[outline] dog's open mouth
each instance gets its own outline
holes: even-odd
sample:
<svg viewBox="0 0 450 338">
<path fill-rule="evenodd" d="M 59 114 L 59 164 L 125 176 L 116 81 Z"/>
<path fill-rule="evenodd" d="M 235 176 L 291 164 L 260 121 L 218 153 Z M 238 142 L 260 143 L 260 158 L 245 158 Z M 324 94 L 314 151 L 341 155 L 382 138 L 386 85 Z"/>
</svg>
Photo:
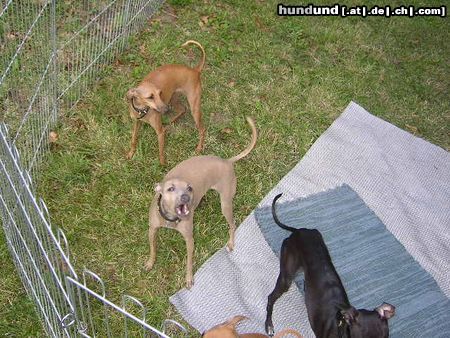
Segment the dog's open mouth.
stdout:
<svg viewBox="0 0 450 338">
<path fill-rule="evenodd" d="M 188 215 L 190 211 L 189 210 L 188 204 L 181 204 L 176 207 L 176 212 L 178 216 L 183 217 L 187 216 Z"/>
</svg>

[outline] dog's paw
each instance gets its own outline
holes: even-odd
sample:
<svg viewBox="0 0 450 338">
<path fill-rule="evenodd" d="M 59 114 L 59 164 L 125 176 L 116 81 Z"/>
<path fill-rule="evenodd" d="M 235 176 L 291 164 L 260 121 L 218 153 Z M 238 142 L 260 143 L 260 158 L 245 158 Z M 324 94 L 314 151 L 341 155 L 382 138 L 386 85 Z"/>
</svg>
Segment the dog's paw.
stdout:
<svg viewBox="0 0 450 338">
<path fill-rule="evenodd" d="M 194 284 L 193 280 L 192 279 L 188 279 L 187 281 L 186 279 L 186 287 L 187 289 L 191 289 Z"/>
<path fill-rule="evenodd" d="M 201 153 L 203 150 L 203 145 L 199 144 L 198 146 L 197 144 L 196 150 L 195 148 L 196 153 Z"/>
<path fill-rule="evenodd" d="M 274 335 L 274 330 L 273 325 L 267 324 L 266 325 L 265 329 L 268 336 L 273 337 Z"/>
<path fill-rule="evenodd" d="M 131 151 L 127 153 L 126 158 L 127 159 L 129 160 L 132 159 L 133 155 L 134 157 L 134 152 Z"/>
<path fill-rule="evenodd" d="M 145 263 L 144 267 L 146 271 L 150 271 L 153 268 L 154 262 L 153 262 L 149 260 Z"/>
<path fill-rule="evenodd" d="M 227 253 L 228 251 L 229 253 L 233 251 L 234 249 L 234 243 L 232 243 L 228 242 L 226 246 Z"/>
</svg>

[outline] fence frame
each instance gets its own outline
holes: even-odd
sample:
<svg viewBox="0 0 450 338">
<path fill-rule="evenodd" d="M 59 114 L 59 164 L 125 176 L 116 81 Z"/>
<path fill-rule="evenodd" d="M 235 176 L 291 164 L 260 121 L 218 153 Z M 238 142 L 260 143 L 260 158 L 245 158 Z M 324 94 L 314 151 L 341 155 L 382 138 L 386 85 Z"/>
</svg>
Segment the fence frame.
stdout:
<svg viewBox="0 0 450 338">
<path fill-rule="evenodd" d="M 123 336 L 129 336 L 129 322 L 138 327 L 144 337 L 152 335 L 169 338 L 165 331 L 169 324 L 187 333 L 183 326 L 172 320 L 163 321 L 161 331 L 146 323 L 146 310 L 140 301 L 130 295 L 123 295 L 121 307 L 107 298 L 105 284 L 97 274 L 85 269 L 78 276 L 70 260 L 69 244 L 63 230 L 51 224 L 49 213 L 44 201 L 35 195 L 35 185 L 39 172 L 39 165 L 43 160 L 49 147 L 49 131 L 56 125 L 58 116 L 75 105 L 89 86 L 93 84 L 105 65 L 112 62 L 117 55 L 125 49 L 130 35 L 139 30 L 164 0 L 111 0 L 93 15 L 88 17 L 87 22 L 64 42 L 60 42 L 57 28 L 59 16 L 56 0 L 28 0 L 20 1 L 6 0 L 0 4 L 0 53 L 4 51 L 0 61 L 0 105 L 0 138 L 0 213 L 8 249 L 26 291 L 35 304 L 38 315 L 47 334 L 53 337 L 95 337 L 99 334 L 97 328 L 102 328 L 108 337 L 112 337 L 110 322 L 111 315 L 123 316 Z M 15 87 L 15 79 L 26 72 L 31 72 L 32 78 L 29 88 Z M 90 304 L 95 301 L 103 305 L 103 313 L 94 312 Z M 100 286 L 100 294 L 88 286 L 88 279 Z M 38 49 L 34 41 L 40 38 L 49 45 Z M 18 98 L 22 92 L 27 93 L 25 102 L 15 102 L 15 94 Z M 130 306 L 140 308 L 141 315 L 137 316 L 131 313 Z M 18 40 L 16 45 L 6 44 L 7 39 Z M 75 56 L 73 60 L 63 60 L 64 54 Z M 25 51 L 36 53 L 35 57 L 29 57 Z M 82 6 L 90 6 L 91 2 L 84 0 Z M 8 124 L 12 121 L 15 126 L 13 131 Z M 24 13 L 30 16 L 18 20 Z M 11 119 L 9 113 L 16 117 Z"/>
</svg>

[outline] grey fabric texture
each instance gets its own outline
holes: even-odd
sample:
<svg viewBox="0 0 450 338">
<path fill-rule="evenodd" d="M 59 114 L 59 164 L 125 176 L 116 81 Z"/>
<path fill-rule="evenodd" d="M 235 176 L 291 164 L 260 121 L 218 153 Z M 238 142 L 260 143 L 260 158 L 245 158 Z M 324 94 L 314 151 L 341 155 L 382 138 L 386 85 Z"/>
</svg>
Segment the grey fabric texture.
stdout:
<svg viewBox="0 0 450 338">
<path fill-rule="evenodd" d="M 433 276 L 442 291 L 449 297 L 450 291 L 450 154 L 443 149 L 414 136 L 372 115 L 353 101 L 341 115 L 314 144 L 301 160 L 268 194 L 260 203 L 260 207 L 269 205 L 276 194 L 282 192 L 284 201 L 306 196 L 342 185 L 347 184 L 363 199 L 365 203 L 380 219 L 387 228 L 421 266 Z M 236 248 L 231 254 L 222 249 L 212 256 L 195 274 L 195 284 L 191 290 L 182 289 L 169 299 L 192 326 L 201 332 L 237 314 L 247 315 L 250 319 L 239 325 L 238 332 L 264 332 L 265 309 L 268 295 L 274 287 L 279 267 L 278 260 L 263 237 L 252 212 L 237 229 L 236 236 Z M 306 337 L 314 337 L 308 322 L 303 296 L 293 285 L 275 304 L 273 319 L 279 329 L 289 327 L 297 329 Z M 251 160 L 251 156 L 243 160 Z"/>
<path fill-rule="evenodd" d="M 351 304 L 357 308 L 372 310 L 386 301 L 396 307 L 396 315 L 389 321 L 390 337 L 450 337 L 450 301 L 441 290 L 431 275 L 422 268 L 386 228 L 377 216 L 365 205 L 363 201 L 347 184 L 333 189 L 283 203 L 283 198 L 279 199 L 276 206 L 276 213 L 281 222 L 295 228 L 319 229 L 327 246 L 334 265 L 343 283 Z M 292 233 L 277 226 L 273 220 L 271 206 L 256 209 L 255 216 L 266 241 L 279 258 L 282 241 Z M 299 291 L 303 294 L 304 286 L 303 273 L 299 273 L 294 279 Z"/>
</svg>

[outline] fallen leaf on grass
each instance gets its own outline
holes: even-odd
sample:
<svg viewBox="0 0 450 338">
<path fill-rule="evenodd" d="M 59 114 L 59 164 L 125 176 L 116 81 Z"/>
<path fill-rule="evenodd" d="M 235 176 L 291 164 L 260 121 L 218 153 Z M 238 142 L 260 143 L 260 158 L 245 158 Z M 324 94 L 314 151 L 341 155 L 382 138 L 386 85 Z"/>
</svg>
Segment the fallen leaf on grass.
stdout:
<svg viewBox="0 0 450 338">
<path fill-rule="evenodd" d="M 208 25 L 209 17 L 210 16 L 201 16 L 200 19 L 199 23 L 198 23 L 201 28 L 203 28 Z"/>
<path fill-rule="evenodd" d="M 52 143 L 56 143 L 59 137 L 59 136 L 56 132 L 52 131 L 49 134 L 49 142 Z"/>
</svg>

